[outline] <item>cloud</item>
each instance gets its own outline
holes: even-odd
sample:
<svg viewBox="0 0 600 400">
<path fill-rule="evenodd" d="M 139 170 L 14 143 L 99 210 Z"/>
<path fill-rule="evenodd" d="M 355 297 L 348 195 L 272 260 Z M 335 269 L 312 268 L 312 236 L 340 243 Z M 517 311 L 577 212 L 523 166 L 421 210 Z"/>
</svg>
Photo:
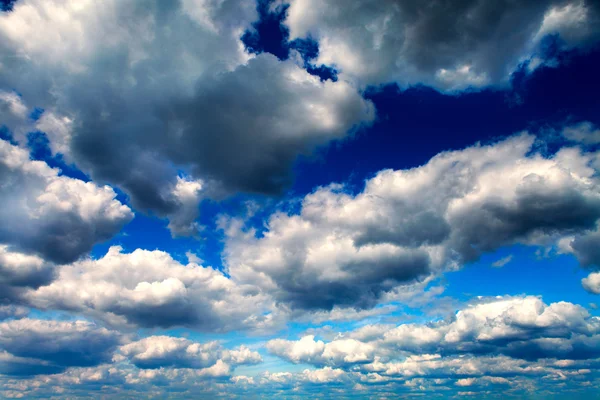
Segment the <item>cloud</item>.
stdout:
<svg viewBox="0 0 600 400">
<path fill-rule="evenodd" d="M 28 288 L 35 288 L 49 283 L 53 279 L 55 266 L 39 257 L 16 252 L 10 251 L 6 245 L 0 245 L 0 301 L 17 301 L 21 294 Z"/>
<path fill-rule="evenodd" d="M 267 348 L 270 353 L 278 356 L 295 363 L 308 363 L 319 365 L 341 366 L 372 361 L 375 353 L 375 349 L 372 344 L 364 343 L 354 339 L 338 339 L 326 344 L 321 341 L 315 341 L 314 336 L 311 335 L 302 337 L 299 341 L 289 341 L 281 339 L 275 339 L 268 342 Z"/>
<path fill-rule="evenodd" d="M 587 278 L 582 279 L 582 285 L 584 289 L 591 293 L 598 294 L 600 294 L 600 273 L 595 272 L 597 273 L 590 273 Z"/>
<path fill-rule="evenodd" d="M 27 315 L 29 311 L 26 307 L 14 305 L 0 305 L 0 321 L 10 318 L 18 319 L 23 317 Z"/>
<path fill-rule="evenodd" d="M 562 132 L 563 136 L 568 139 L 572 141 L 588 145 L 592 145 L 600 143 L 600 130 L 591 123 L 587 121 L 585 121 L 578 124 L 566 127 Z"/>
<path fill-rule="evenodd" d="M 262 359 L 260 355 L 244 346 L 231 350 L 225 349 L 216 342 L 201 343 L 182 338 L 167 336 L 151 336 L 125 345 L 120 348 L 120 353 L 126 357 L 136 366 L 143 369 L 153 369 L 165 367 L 178 368 L 190 368 L 201 369 L 215 367 L 220 363 L 224 363 L 230 366 L 261 363 Z"/>
<path fill-rule="evenodd" d="M 355 365 L 361 365 L 368 370 L 386 369 L 388 374 L 427 375 L 421 368 L 421 360 L 445 363 L 447 359 L 454 360 L 455 355 L 490 356 L 502 356 L 531 361 L 542 359 L 593 359 L 599 356 L 598 346 L 600 342 L 600 320 L 590 315 L 583 307 L 565 302 L 546 304 L 534 296 L 491 299 L 469 306 L 457 312 L 452 321 L 442 321 L 423 324 L 403 324 L 396 327 L 382 326 L 371 326 L 369 335 L 365 335 L 365 327 L 355 331 L 346 332 L 343 338 L 324 342 L 307 335 L 296 341 L 277 339 L 269 341 L 266 346 L 269 352 L 293 363 L 308 363 L 317 366 L 328 366 L 348 369 Z M 386 367 L 378 366 L 381 360 L 388 360 Z"/>
<path fill-rule="evenodd" d="M 81 321 L 67 322 L 24 318 L 0 323 L 0 373 L 11 375 L 30 375 L 56 373 L 64 371 L 67 367 L 78 366 L 94 366 L 111 360 L 113 352 L 120 342 L 120 333 L 95 326 L 91 322 Z"/>
<path fill-rule="evenodd" d="M 548 246 L 569 235 L 587 234 L 593 230 L 600 215 L 600 196 L 597 178 L 597 152 L 583 152 L 575 147 L 565 147 L 547 157 L 537 151 L 534 136 L 521 134 L 493 144 L 472 146 L 463 150 L 440 153 L 423 166 L 407 170 L 383 170 L 367 181 L 363 190 L 356 194 L 348 193 L 342 185 L 332 185 L 318 189 L 304 198 L 298 214 L 275 213 L 268 219 L 265 233 L 258 237 L 254 229 L 246 228 L 236 220 L 223 221 L 226 236 L 225 261 L 232 278 L 237 281 L 255 284 L 295 309 L 315 310 L 341 307 L 370 308 L 394 288 L 433 276 L 443 271 L 456 269 L 487 252 L 518 243 L 529 245 Z"/>
<path fill-rule="evenodd" d="M 280 3 L 289 3 L 285 23 L 290 31 L 290 40 L 309 37 L 318 41 L 319 52 L 313 64 L 334 66 L 343 78 L 354 80 L 363 85 L 375 85 L 396 82 L 403 86 L 421 83 L 448 91 L 506 83 L 518 64 L 536 54 L 541 40 L 547 35 L 558 34 L 567 47 L 584 46 L 597 39 L 600 33 L 596 27 L 600 13 L 594 1 L 502 1 L 492 3 L 480 0 L 458 1 L 396 1 L 354 0 L 350 5 L 345 1 L 288 0 Z"/>
<path fill-rule="evenodd" d="M 0 140 L 0 197 L 4 205 L 0 211 L 0 242 L 20 251 L 37 254 L 50 261 L 61 263 L 71 262 L 91 250 L 93 245 L 109 239 L 134 217 L 129 208 L 115 199 L 116 195 L 112 188 L 59 175 L 59 171 L 51 168 L 44 162 L 30 160 L 28 152 L 3 140 Z"/>
<path fill-rule="evenodd" d="M 134 208 L 170 219 L 169 227 L 175 236 L 197 235 L 198 202 L 204 197 L 218 198 L 235 191 L 279 193 L 291 184 L 293 164 L 299 154 L 310 154 L 316 147 L 344 138 L 361 124 L 374 120 L 374 105 L 362 98 L 353 86 L 345 82 L 321 81 L 290 61 L 283 62 L 268 53 L 253 57 L 246 52 L 240 38 L 258 17 L 253 2 L 231 0 L 174 2 L 110 1 L 97 8 L 94 2 L 66 2 L 23 0 L 16 3 L 13 12 L 0 14 L 1 53 L 6 56 L 6 65 L 0 71 L 0 88 L 15 88 L 27 102 L 46 109 L 49 116 L 40 122 L 39 129 L 49 129 L 52 150 L 61 152 L 95 180 L 118 186 L 130 196 Z M 182 170 L 187 177 L 184 181 L 178 178 Z"/>
<path fill-rule="evenodd" d="M 39 309 L 59 309 L 83 312 L 117 325 L 130 324 L 148 328 L 182 326 L 208 331 L 225 331 L 237 329 L 269 330 L 280 323 L 275 314 L 268 311 L 274 308 L 271 300 L 253 287 L 246 285 L 238 285 L 214 269 L 194 264 L 182 265 L 165 252 L 138 249 L 130 253 L 124 253 L 120 247 L 111 247 L 105 256 L 97 260 L 87 259 L 68 265 L 61 266 L 57 271 L 57 278 L 49 284 L 27 292 L 24 299 Z"/>
<path fill-rule="evenodd" d="M 504 267 L 506 264 L 510 263 L 513 257 L 512 255 L 508 255 L 508 256 L 502 258 L 498 260 L 493 263 L 492 264 L 493 267 L 498 268 Z"/>
</svg>

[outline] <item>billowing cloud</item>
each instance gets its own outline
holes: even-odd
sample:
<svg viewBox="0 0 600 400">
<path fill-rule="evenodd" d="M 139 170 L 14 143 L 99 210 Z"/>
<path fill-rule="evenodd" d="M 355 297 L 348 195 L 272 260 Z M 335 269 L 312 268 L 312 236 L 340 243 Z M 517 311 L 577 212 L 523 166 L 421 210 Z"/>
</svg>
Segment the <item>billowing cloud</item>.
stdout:
<svg viewBox="0 0 600 400">
<path fill-rule="evenodd" d="M 207 331 L 222 331 L 245 328 L 258 330 L 271 328 L 279 322 L 273 313 L 267 313 L 273 306 L 269 298 L 251 286 L 238 285 L 217 270 L 195 264 L 182 265 L 165 252 L 138 249 L 131 253 L 124 253 L 120 247 L 111 247 L 105 256 L 97 260 L 87 259 L 68 265 L 61 266 L 54 281 L 29 292 L 24 296 L 30 304 L 43 309 L 60 309 L 84 312 L 114 324 L 132 324 L 144 327 L 161 327 L 184 326 Z"/>
<path fill-rule="evenodd" d="M 261 356 L 256 352 L 250 350 L 244 346 L 231 350 L 224 348 L 216 342 L 201 343 L 182 338 L 167 336 L 151 336 L 123 346 L 119 350 L 122 355 L 126 357 L 136 366 L 143 369 L 153 369 L 165 367 L 180 368 L 190 368 L 201 369 L 215 367 L 219 362 L 232 366 L 248 364 L 256 364 L 262 361 Z"/>
<path fill-rule="evenodd" d="M 6 63 L 0 70 L 0 88 L 17 89 L 26 103 L 46 109 L 38 129 L 48 129 L 52 149 L 61 152 L 96 180 L 108 182 L 121 188 L 129 194 L 135 208 L 169 218 L 173 235 L 195 235 L 200 185 L 191 187 L 189 182 L 202 182 L 202 196 L 218 197 L 236 190 L 277 194 L 292 181 L 291 166 L 299 154 L 308 154 L 316 147 L 344 137 L 362 123 L 374 119 L 374 108 L 347 82 L 322 82 L 291 61 L 283 62 L 268 54 L 252 57 L 245 50 L 240 38 L 257 17 L 254 2 L 232 0 L 171 2 L 110 1 L 98 8 L 94 2 L 70 2 L 23 0 L 16 3 L 13 12 L 0 14 L 0 53 L 5 55 Z M 190 176 L 186 181 L 177 180 L 181 170 Z M 13 108 L 17 100 L 7 98 L 6 103 Z"/>
<path fill-rule="evenodd" d="M 67 322 L 24 318 L 0 323 L 0 373 L 11 375 L 31 375 L 63 372 L 67 367 L 78 366 L 94 366 L 111 360 L 113 353 L 120 341 L 120 333 L 98 327 L 91 323 L 84 321 Z"/>
<path fill-rule="evenodd" d="M 4 140 L 0 140 L 0 197 L 4 206 L 0 209 L 0 242 L 20 251 L 39 255 L 48 260 L 59 263 L 71 262 L 91 250 L 93 244 L 110 239 L 128 222 L 133 218 L 133 214 L 129 208 L 115 199 L 116 195 L 112 188 L 59 175 L 59 171 L 51 168 L 44 162 L 30 160 L 28 152 Z M 17 255 L 10 256 L 4 246 L 2 252 L 6 270 Z M 30 266 L 33 259 L 26 261 Z M 41 265 L 41 259 L 34 262 Z M 26 271 L 20 269 L 19 275 Z"/>
<path fill-rule="evenodd" d="M 421 83 L 443 90 L 458 90 L 508 82 L 509 76 L 521 62 L 535 56 L 541 40 L 548 35 L 559 34 L 562 41 L 568 46 L 585 45 L 597 39 L 600 33 L 598 29 L 599 9 L 596 2 L 580 0 L 566 1 L 556 0 L 532 1 L 506 1 L 490 2 L 482 0 L 452 1 L 423 1 L 401 0 L 393 1 L 359 0 L 350 2 L 338 0 L 290 0 L 280 2 L 289 4 L 285 23 L 290 31 L 290 39 L 311 37 L 319 42 L 319 54 L 313 63 L 334 66 L 344 78 L 354 80 L 364 85 L 375 85 L 396 82 L 404 86 Z"/>
<path fill-rule="evenodd" d="M 597 152 L 583 152 L 575 147 L 565 147 L 547 157 L 536 151 L 535 137 L 521 134 L 490 145 L 477 145 L 463 150 L 440 153 L 423 166 L 407 170 L 383 170 L 367 181 L 363 190 L 357 194 L 348 193 L 342 185 L 331 185 L 317 190 L 303 199 L 299 214 L 274 213 L 267 222 L 267 231 L 258 236 L 254 229 L 246 229 L 236 220 L 222 222 L 227 238 L 225 253 L 228 270 L 234 280 L 260 286 L 281 301 L 301 309 L 330 309 L 336 306 L 367 308 L 373 306 L 383 294 L 402 284 L 413 282 L 477 259 L 483 253 L 516 243 L 547 246 L 569 235 L 586 234 L 594 229 L 600 214 L 600 194 L 597 177 Z"/>
</svg>

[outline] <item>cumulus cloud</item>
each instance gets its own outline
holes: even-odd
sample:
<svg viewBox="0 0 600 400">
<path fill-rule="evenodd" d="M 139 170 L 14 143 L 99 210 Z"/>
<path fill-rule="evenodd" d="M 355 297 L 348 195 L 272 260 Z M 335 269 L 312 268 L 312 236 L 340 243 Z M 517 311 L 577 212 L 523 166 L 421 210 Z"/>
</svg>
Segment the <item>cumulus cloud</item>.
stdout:
<svg viewBox="0 0 600 400">
<path fill-rule="evenodd" d="M 134 217 L 129 208 L 115 199 L 116 195 L 112 188 L 59 175 L 59 171 L 51 168 L 44 162 L 30 160 L 28 152 L 4 140 L 0 140 L 0 197 L 4 205 L 0 211 L 0 242 L 20 251 L 41 255 L 47 260 L 59 263 L 71 262 L 91 250 L 94 244 L 109 239 Z M 8 262 L 7 248 L 3 247 L 4 263 Z M 30 266 L 33 259 L 29 259 Z"/>
<path fill-rule="evenodd" d="M 232 0 L 171 2 L 110 1 L 98 8 L 94 2 L 66 2 L 23 0 L 16 3 L 12 12 L 0 15 L 1 54 L 6 55 L 6 65 L 0 69 L 0 88 L 15 88 L 29 104 L 47 109 L 39 128 L 49 130 L 52 149 L 62 153 L 95 179 L 117 185 L 129 194 L 135 208 L 168 218 L 173 235 L 194 235 L 199 232 L 195 223 L 199 199 L 195 182 L 202 181 L 203 195 L 218 197 L 236 190 L 277 194 L 292 182 L 291 166 L 299 154 L 308 154 L 316 147 L 344 137 L 363 122 L 370 122 L 374 117 L 374 108 L 347 82 L 321 81 L 290 61 L 283 62 L 268 54 L 252 57 L 245 50 L 240 38 L 257 18 L 254 2 Z M 190 178 L 182 182 L 177 178 L 182 169 Z"/>
<path fill-rule="evenodd" d="M 180 368 L 192 368 L 199 369 L 215 367 L 223 363 L 229 366 L 260 363 L 262 359 L 260 355 L 244 346 L 231 350 L 224 348 L 216 342 L 201 343 L 182 338 L 167 336 L 151 336 L 125 345 L 120 348 L 120 353 L 126 357 L 136 366 L 143 369 L 153 369 L 165 367 Z"/>
<path fill-rule="evenodd" d="M 597 177 L 597 154 L 566 146 L 553 155 L 545 156 L 536 151 L 535 138 L 527 134 L 520 134 L 490 145 L 478 145 L 458 151 L 440 153 L 423 166 L 407 170 L 383 170 L 367 181 L 359 194 L 348 193 L 342 185 L 332 185 L 318 189 L 304 198 L 299 214 L 274 213 L 268 220 L 266 232 L 259 237 L 253 229 L 245 229 L 237 219 L 223 222 L 226 235 L 225 260 L 230 274 L 237 281 L 256 284 L 272 294 L 279 300 L 300 309 L 331 309 L 335 306 L 366 308 L 373 306 L 383 294 L 401 285 L 413 282 L 477 259 L 483 253 L 517 243 L 547 246 L 569 235 L 591 232 L 600 216 L 600 195 Z"/>
<path fill-rule="evenodd" d="M 207 331 L 222 331 L 245 328 L 258 330 L 271 328 L 279 323 L 275 313 L 267 312 L 273 308 L 272 301 L 253 287 L 237 284 L 218 271 L 192 263 L 183 265 L 164 252 L 138 249 L 131 253 L 124 253 L 120 247 L 111 247 L 105 256 L 97 260 L 87 259 L 63 266 L 57 271 L 56 279 L 49 284 L 27 292 L 24 297 L 30 304 L 43 309 L 60 309 L 84 312 L 114 324 L 132 324 L 144 327 L 161 327 L 184 326 Z"/>
<path fill-rule="evenodd" d="M 24 318 L 0 323 L 0 373 L 11 375 L 31 375 L 63 372 L 67 367 L 78 366 L 94 366 L 111 360 L 113 351 L 117 348 L 120 341 L 120 334 L 85 321 L 67 322 Z"/>
<path fill-rule="evenodd" d="M 285 23 L 290 31 L 290 39 L 312 37 L 319 42 L 319 53 L 313 64 L 334 66 L 339 69 L 343 78 L 355 80 L 364 85 L 374 85 L 396 82 L 403 85 L 423 83 L 442 90 L 461 90 L 466 88 L 505 83 L 519 63 L 535 55 L 541 40 L 547 35 L 559 34 L 567 46 L 584 46 L 598 38 L 599 9 L 594 1 L 503 1 L 491 3 L 483 0 L 454 1 L 419 1 L 403 0 L 393 1 L 357 0 L 350 3 L 338 0 L 319 1 L 315 0 L 289 0 L 280 2 L 289 4 Z"/>
<path fill-rule="evenodd" d="M 447 357 L 452 361 L 456 355 L 473 355 L 506 356 L 511 358 L 533 361 L 540 359 L 593 359 L 600 356 L 600 319 L 589 314 L 583 307 L 565 302 L 554 303 L 547 305 L 535 296 L 528 297 L 498 298 L 475 304 L 457 312 L 453 320 L 434 322 L 427 324 L 405 324 L 395 327 L 381 326 L 364 327 L 356 331 L 347 332 L 343 338 L 325 342 L 306 336 L 296 341 L 277 339 L 268 342 L 267 348 L 271 353 L 294 363 L 308 363 L 318 366 L 327 365 L 333 367 L 349 368 L 353 365 L 362 365 L 368 370 L 374 371 L 383 368 L 390 374 L 394 371 L 404 371 L 405 375 L 428 375 L 418 370 L 425 365 L 422 361 L 446 362 Z M 366 327 L 371 332 L 365 336 Z M 378 365 L 387 359 L 385 365 Z"/>
</svg>

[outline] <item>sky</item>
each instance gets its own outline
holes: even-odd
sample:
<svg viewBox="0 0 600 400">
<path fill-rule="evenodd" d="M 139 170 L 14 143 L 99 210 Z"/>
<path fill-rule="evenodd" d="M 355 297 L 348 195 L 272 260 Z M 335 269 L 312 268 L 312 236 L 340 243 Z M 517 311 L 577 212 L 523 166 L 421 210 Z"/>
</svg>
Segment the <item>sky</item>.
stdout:
<svg viewBox="0 0 600 400">
<path fill-rule="evenodd" d="M 600 3 L 594 0 L 425 0 L 102 0 L 1 0 L 0 23 L 0 398 L 343 399 L 429 398 L 524 399 L 600 399 L 600 78 Z"/>
</svg>

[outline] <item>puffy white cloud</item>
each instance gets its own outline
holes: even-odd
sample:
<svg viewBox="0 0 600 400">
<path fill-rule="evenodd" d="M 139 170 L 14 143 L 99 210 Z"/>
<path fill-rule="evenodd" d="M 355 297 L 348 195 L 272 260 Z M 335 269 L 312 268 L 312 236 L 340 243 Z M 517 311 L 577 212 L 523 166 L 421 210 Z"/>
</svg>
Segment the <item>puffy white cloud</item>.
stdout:
<svg viewBox="0 0 600 400">
<path fill-rule="evenodd" d="M 167 336 L 151 336 L 122 346 L 119 351 L 135 365 L 140 368 L 148 368 L 152 369 L 165 367 L 182 368 L 196 368 L 200 369 L 213 367 L 217 367 L 219 361 L 231 366 L 260 363 L 262 359 L 260 355 L 244 346 L 231 350 L 223 348 L 216 342 L 201 343 L 182 338 Z"/>
<path fill-rule="evenodd" d="M 407 170 L 383 170 L 367 181 L 359 194 L 348 194 L 342 185 L 331 185 L 317 190 L 303 199 L 299 214 L 274 213 L 268 220 L 266 232 L 258 237 L 254 229 L 246 229 L 235 219 L 223 223 L 226 235 L 225 260 L 230 274 L 236 281 L 256 284 L 282 301 L 300 309 L 331 309 L 335 306 L 363 308 L 371 307 L 386 293 L 397 287 L 462 265 L 500 247 L 518 243 L 548 246 L 566 236 L 591 232 L 600 216 L 600 194 L 597 176 L 597 153 L 583 152 L 577 148 L 565 147 L 549 157 L 536 151 L 535 138 L 527 134 L 521 134 L 491 145 L 477 145 L 458 151 L 440 153 L 423 166 Z"/>
<path fill-rule="evenodd" d="M 4 205 L 0 211 L 0 242 L 20 251 L 38 254 L 51 261 L 61 263 L 73 261 L 90 250 L 94 244 L 109 239 L 134 217 L 129 208 L 115 199 L 116 195 L 112 188 L 59 175 L 59 171 L 51 168 L 44 162 L 30 160 L 28 152 L 3 140 L 0 140 L 0 197 Z M 7 248 L 2 248 L 4 263 L 8 262 Z M 31 265 L 33 259 L 21 260 Z M 41 265 L 42 261 L 36 259 L 35 263 Z"/>
<path fill-rule="evenodd" d="M 49 284 L 27 292 L 24 296 L 28 302 L 41 309 L 61 309 L 84 312 L 114 324 L 130 323 L 144 327 L 159 327 L 186 326 L 208 331 L 222 331 L 245 328 L 258 330 L 269 329 L 280 323 L 274 313 L 268 313 L 273 307 L 272 301 L 253 287 L 237 284 L 218 271 L 192 263 L 184 266 L 164 252 L 138 249 L 131 253 L 123 253 L 121 247 L 111 247 L 105 256 L 97 260 L 87 259 L 58 268 L 56 279 Z"/>
<path fill-rule="evenodd" d="M 597 39 L 600 33 L 598 29 L 599 11 L 596 2 L 579 0 L 568 1 L 510 1 L 490 2 L 479 0 L 457 2 L 447 1 L 395 1 L 355 0 L 350 3 L 339 0 L 288 0 L 280 2 L 289 4 L 285 23 L 290 31 L 290 39 L 311 37 L 318 41 L 319 53 L 314 63 L 334 66 L 339 69 L 343 78 L 355 80 L 364 85 L 374 85 L 397 82 L 402 86 L 421 83 L 443 90 L 461 90 L 466 88 L 506 83 L 519 63 L 535 55 L 541 40 L 547 35 L 558 34 L 567 46 L 584 46 Z"/>
<path fill-rule="evenodd" d="M 194 221 L 198 212 L 197 182 L 202 181 L 204 196 L 218 197 L 236 190 L 270 193 L 279 192 L 292 182 L 291 166 L 299 154 L 308 154 L 316 147 L 344 137 L 357 126 L 374 118 L 374 108 L 347 82 L 322 82 L 291 61 L 282 62 L 267 53 L 254 57 L 246 52 L 240 38 L 257 18 L 254 2 L 234 0 L 188 1 L 165 4 L 160 1 L 108 1 L 99 8 L 93 1 L 73 2 L 23 0 L 16 3 L 12 12 L 0 14 L 0 54 L 6 55 L 6 64 L 0 70 L 0 88 L 15 88 L 29 104 L 48 110 L 39 122 L 39 129 L 47 130 L 53 151 L 61 151 L 94 179 L 117 185 L 130 195 L 134 207 L 168 218 L 173 235 L 195 235 L 198 231 Z M 178 179 L 181 169 L 190 177 L 184 181 Z"/>
<path fill-rule="evenodd" d="M 11 375 L 32 375 L 62 372 L 67 368 L 73 366 L 91 366 L 110 361 L 113 353 L 120 341 L 120 336 L 118 332 L 99 327 L 87 321 L 79 321 L 69 322 L 23 318 L 0 323 L 0 373 Z"/>
</svg>

